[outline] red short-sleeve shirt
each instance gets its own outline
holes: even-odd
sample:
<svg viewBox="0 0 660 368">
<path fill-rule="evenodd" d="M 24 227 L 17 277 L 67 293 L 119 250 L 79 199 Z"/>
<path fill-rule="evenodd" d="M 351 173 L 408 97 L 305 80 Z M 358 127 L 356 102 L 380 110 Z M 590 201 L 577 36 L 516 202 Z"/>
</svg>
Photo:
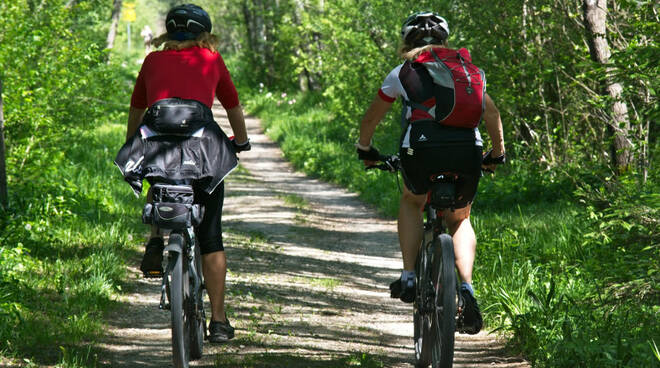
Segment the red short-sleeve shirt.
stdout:
<svg viewBox="0 0 660 368">
<path fill-rule="evenodd" d="M 152 52 L 144 60 L 135 85 L 131 99 L 131 106 L 137 108 L 146 108 L 152 105 L 158 100 L 176 97 L 184 99 L 192 99 L 202 102 L 211 109 L 215 95 L 225 109 L 231 109 L 239 104 L 238 94 L 223 59 L 219 53 L 201 47 L 192 47 L 181 50 L 168 50 Z"/>
</svg>

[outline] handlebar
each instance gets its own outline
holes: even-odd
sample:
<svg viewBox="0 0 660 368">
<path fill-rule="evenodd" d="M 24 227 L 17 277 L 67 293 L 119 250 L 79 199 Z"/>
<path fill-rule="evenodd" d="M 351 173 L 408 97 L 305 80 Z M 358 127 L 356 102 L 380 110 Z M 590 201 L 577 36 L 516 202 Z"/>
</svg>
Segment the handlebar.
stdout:
<svg viewBox="0 0 660 368">
<path fill-rule="evenodd" d="M 391 156 L 384 155 L 380 155 L 379 160 L 380 164 L 365 167 L 365 170 L 377 169 L 394 173 L 399 171 L 400 167 L 400 158 L 396 155 L 389 155 Z"/>
<path fill-rule="evenodd" d="M 380 164 L 365 167 L 365 170 L 377 169 L 394 173 L 398 172 L 400 169 L 400 158 L 396 155 L 380 155 L 379 160 Z M 490 157 L 490 150 L 484 157 L 482 165 L 487 164 L 493 163 L 499 165 L 505 162 L 504 156 L 499 157 L 494 159 Z M 482 166 L 481 171 L 484 173 L 494 174 L 494 171 Z"/>
</svg>

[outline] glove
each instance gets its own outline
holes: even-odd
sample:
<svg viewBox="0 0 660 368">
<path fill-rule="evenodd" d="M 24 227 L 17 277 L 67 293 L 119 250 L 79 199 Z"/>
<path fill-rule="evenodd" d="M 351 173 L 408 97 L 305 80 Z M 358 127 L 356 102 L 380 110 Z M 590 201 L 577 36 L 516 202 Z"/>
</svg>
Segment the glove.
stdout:
<svg viewBox="0 0 660 368">
<path fill-rule="evenodd" d="M 250 151 L 251 149 L 251 147 L 249 139 L 245 142 L 241 144 L 238 144 L 235 139 L 231 139 L 232 145 L 234 148 L 236 153 L 238 153 L 244 151 Z"/>
<path fill-rule="evenodd" d="M 506 160 L 505 154 L 500 155 L 502 156 L 496 157 L 492 157 L 492 150 L 491 148 L 484 156 L 482 160 L 482 164 L 484 165 L 488 165 L 497 164 L 495 165 L 503 164 L 507 161 Z"/>
<path fill-rule="evenodd" d="M 365 161 L 379 161 L 381 160 L 381 156 L 379 152 L 375 147 L 371 146 L 370 146 L 368 151 L 363 150 L 359 148 L 357 148 L 357 152 L 358 156 L 359 159 Z"/>
</svg>

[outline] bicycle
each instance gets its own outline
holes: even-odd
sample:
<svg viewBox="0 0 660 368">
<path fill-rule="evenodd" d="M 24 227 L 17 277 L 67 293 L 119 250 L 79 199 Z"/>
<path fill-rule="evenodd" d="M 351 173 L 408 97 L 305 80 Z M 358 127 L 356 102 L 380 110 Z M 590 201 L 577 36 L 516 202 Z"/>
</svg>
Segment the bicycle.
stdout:
<svg viewBox="0 0 660 368">
<path fill-rule="evenodd" d="M 417 367 L 431 367 L 451 368 L 453 364 L 454 346 L 454 338 L 458 316 L 457 308 L 458 298 L 458 280 L 455 268 L 455 261 L 452 237 L 447 232 L 442 216 L 442 210 L 451 209 L 455 199 L 455 183 L 458 175 L 450 173 L 442 173 L 431 176 L 432 184 L 425 207 L 425 220 L 423 228 L 424 236 L 416 262 L 416 288 L 413 306 L 415 359 Z M 369 167 L 396 173 L 400 170 L 399 156 L 381 156 L 381 164 Z"/>
<path fill-rule="evenodd" d="M 203 296 L 204 284 L 199 246 L 195 241 L 194 227 L 199 225 L 203 217 L 204 207 L 194 203 L 194 194 L 192 186 L 187 184 L 174 184 L 156 183 L 152 186 L 153 202 L 145 205 L 142 218 L 143 223 L 157 226 L 162 230 L 170 230 L 168 242 L 165 249 L 168 253 L 167 267 L 164 272 L 151 275 L 157 277 L 162 276 L 161 293 L 159 309 L 171 311 L 172 346 L 174 368 L 188 368 L 190 360 L 201 359 L 203 352 L 203 342 L 207 335 L 205 311 L 203 305 Z"/>
</svg>

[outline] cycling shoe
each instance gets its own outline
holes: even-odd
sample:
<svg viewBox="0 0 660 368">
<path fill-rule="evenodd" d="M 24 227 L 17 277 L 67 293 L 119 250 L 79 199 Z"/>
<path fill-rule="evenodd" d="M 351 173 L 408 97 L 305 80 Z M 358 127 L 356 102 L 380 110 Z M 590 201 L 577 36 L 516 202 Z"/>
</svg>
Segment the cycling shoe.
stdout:
<svg viewBox="0 0 660 368">
<path fill-rule="evenodd" d="M 400 277 L 389 285 L 391 298 L 397 298 L 406 303 L 413 303 L 415 296 L 415 278 L 408 279 L 404 286 L 404 284 Z"/>
<path fill-rule="evenodd" d="M 461 333 L 476 334 L 483 328 L 483 321 L 479 306 L 473 295 L 466 289 L 461 288 L 461 295 L 459 299 L 459 317 L 457 325 L 457 330 Z"/>
<path fill-rule="evenodd" d="M 162 277 L 163 273 L 162 265 L 163 259 L 163 255 L 164 243 L 162 238 L 151 238 L 146 245 L 144 255 L 141 263 L 140 268 L 146 278 L 153 278 Z"/>
<path fill-rule="evenodd" d="M 221 343 L 226 342 L 234 337 L 234 328 L 229 321 L 225 316 L 226 320 L 225 322 L 214 321 L 210 321 L 208 331 L 209 331 L 208 340 L 213 343 Z"/>
</svg>

